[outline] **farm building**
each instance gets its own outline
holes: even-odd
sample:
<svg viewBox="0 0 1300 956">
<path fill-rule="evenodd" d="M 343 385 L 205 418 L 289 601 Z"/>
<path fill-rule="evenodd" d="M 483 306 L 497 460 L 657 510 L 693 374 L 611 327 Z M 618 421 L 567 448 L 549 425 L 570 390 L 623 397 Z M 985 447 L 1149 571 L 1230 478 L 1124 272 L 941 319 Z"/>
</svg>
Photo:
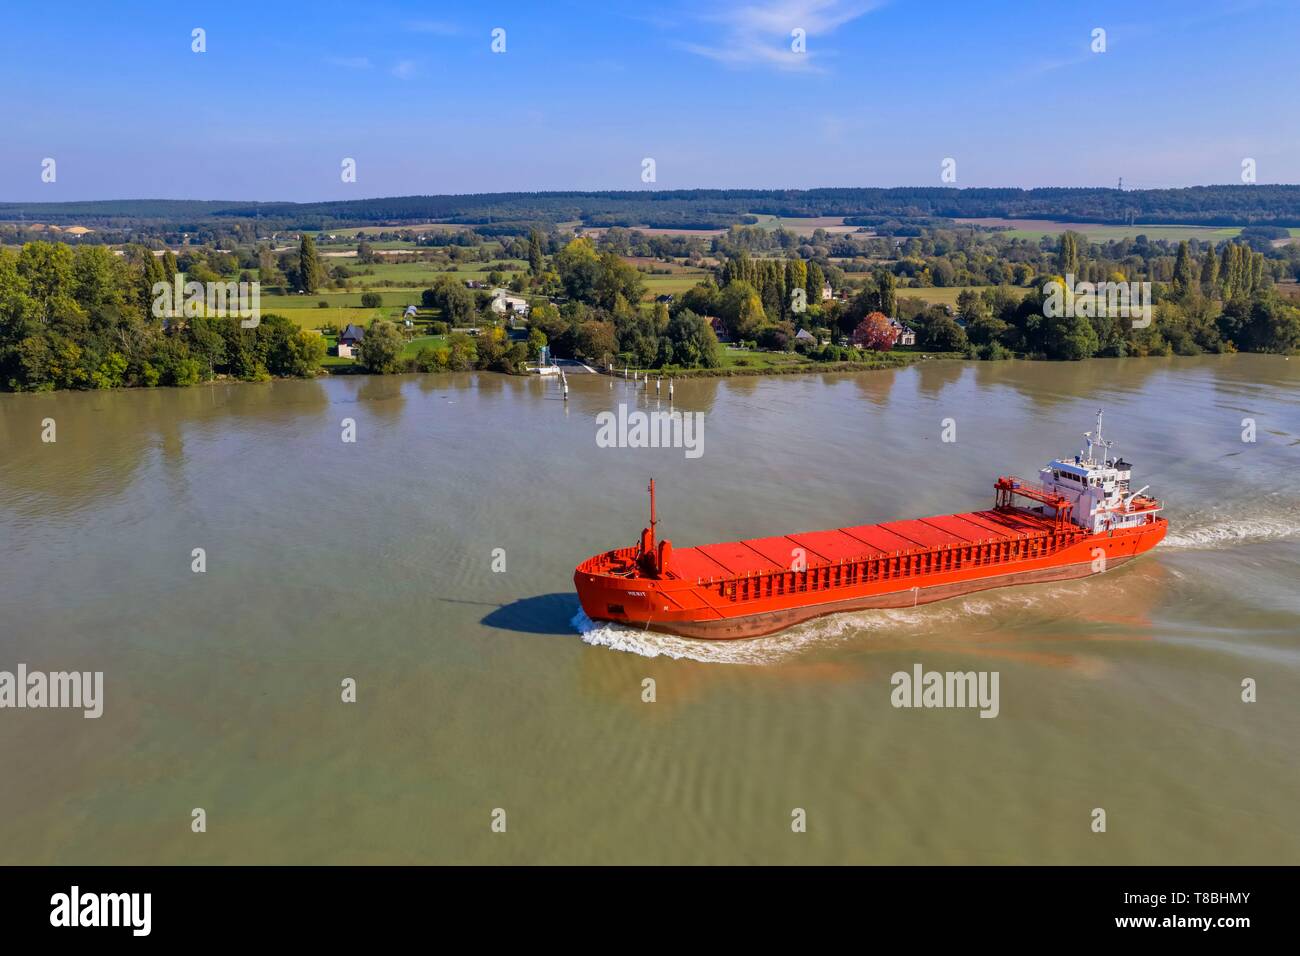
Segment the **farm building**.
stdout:
<svg viewBox="0 0 1300 956">
<path fill-rule="evenodd" d="M 529 311 L 529 306 L 527 300 L 520 296 L 510 294 L 506 289 L 498 288 L 492 291 L 492 299 L 489 306 L 494 312 L 503 315 L 509 312 L 514 312 L 525 316 Z"/>
</svg>

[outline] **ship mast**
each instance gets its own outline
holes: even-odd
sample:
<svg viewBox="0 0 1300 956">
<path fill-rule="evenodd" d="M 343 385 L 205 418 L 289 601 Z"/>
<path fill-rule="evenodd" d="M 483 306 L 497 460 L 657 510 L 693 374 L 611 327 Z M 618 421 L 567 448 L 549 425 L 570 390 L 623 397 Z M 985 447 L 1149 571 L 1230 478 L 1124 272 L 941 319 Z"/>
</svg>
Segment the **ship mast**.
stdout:
<svg viewBox="0 0 1300 956">
<path fill-rule="evenodd" d="M 657 522 L 656 515 L 655 488 L 654 478 L 651 478 L 648 487 L 650 498 L 650 543 L 652 550 L 655 544 L 655 530 Z"/>
<path fill-rule="evenodd" d="M 1106 454 L 1114 443 L 1105 441 L 1102 436 L 1102 427 L 1103 409 L 1098 409 L 1097 420 L 1095 432 L 1085 432 L 1084 436 L 1087 442 L 1086 460 L 1105 466 L 1107 461 Z M 1097 463 L 1093 456 L 1093 450 L 1094 446 L 1102 448 L 1102 459 Z"/>
</svg>

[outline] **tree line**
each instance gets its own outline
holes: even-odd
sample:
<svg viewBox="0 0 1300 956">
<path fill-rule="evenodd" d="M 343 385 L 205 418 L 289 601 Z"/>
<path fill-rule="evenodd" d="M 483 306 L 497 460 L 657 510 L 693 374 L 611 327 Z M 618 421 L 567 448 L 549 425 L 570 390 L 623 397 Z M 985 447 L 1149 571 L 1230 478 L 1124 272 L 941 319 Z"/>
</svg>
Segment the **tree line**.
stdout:
<svg viewBox="0 0 1300 956">
<path fill-rule="evenodd" d="M 156 316 L 154 283 L 173 281 L 178 267 L 174 256 L 157 256 L 137 245 L 120 257 L 101 245 L 73 248 L 61 243 L 32 242 L 17 252 L 0 247 L 0 386 L 8 390 L 85 389 L 160 385 L 189 386 L 220 376 L 257 380 L 278 376 L 312 376 L 318 372 L 326 352 L 325 340 L 278 315 L 262 315 L 256 327 L 243 327 L 240 317 Z"/>
</svg>

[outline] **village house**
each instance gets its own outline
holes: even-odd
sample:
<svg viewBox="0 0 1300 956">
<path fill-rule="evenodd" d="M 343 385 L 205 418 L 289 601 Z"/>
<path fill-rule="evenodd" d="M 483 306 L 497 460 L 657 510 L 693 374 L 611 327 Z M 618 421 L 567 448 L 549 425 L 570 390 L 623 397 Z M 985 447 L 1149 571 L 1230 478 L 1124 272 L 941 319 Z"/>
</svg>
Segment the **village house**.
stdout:
<svg viewBox="0 0 1300 956">
<path fill-rule="evenodd" d="M 731 339 L 725 323 L 720 317 L 714 316 L 703 316 L 704 320 L 708 322 L 716 337 L 720 343 L 729 343 Z"/>
<path fill-rule="evenodd" d="M 794 337 L 795 342 L 805 342 L 811 345 L 817 345 L 817 337 L 801 327 L 797 332 Z"/>
<path fill-rule="evenodd" d="M 831 285 L 828 283 L 824 283 L 821 289 L 821 300 L 824 302 L 832 300 L 834 294 Z"/>
<path fill-rule="evenodd" d="M 897 318 L 890 318 L 890 324 L 895 332 L 895 344 L 908 346 L 915 345 L 916 341 L 915 331 L 909 327 L 903 324 Z"/>
<path fill-rule="evenodd" d="M 356 346 L 364 339 L 364 330 L 354 324 L 349 323 L 339 335 L 337 349 L 337 355 L 341 358 L 354 358 Z"/>
</svg>

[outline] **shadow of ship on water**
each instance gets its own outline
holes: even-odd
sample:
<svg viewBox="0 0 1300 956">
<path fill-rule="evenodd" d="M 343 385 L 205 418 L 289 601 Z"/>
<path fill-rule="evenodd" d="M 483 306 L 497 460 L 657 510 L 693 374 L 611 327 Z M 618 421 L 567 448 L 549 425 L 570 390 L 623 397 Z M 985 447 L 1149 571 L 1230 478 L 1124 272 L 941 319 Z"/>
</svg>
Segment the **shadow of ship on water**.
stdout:
<svg viewBox="0 0 1300 956">
<path fill-rule="evenodd" d="M 481 619 L 481 623 L 487 626 L 522 633 L 572 636 L 576 634 L 571 622 L 579 609 L 577 594 L 558 592 L 524 598 L 495 608 Z"/>
</svg>

